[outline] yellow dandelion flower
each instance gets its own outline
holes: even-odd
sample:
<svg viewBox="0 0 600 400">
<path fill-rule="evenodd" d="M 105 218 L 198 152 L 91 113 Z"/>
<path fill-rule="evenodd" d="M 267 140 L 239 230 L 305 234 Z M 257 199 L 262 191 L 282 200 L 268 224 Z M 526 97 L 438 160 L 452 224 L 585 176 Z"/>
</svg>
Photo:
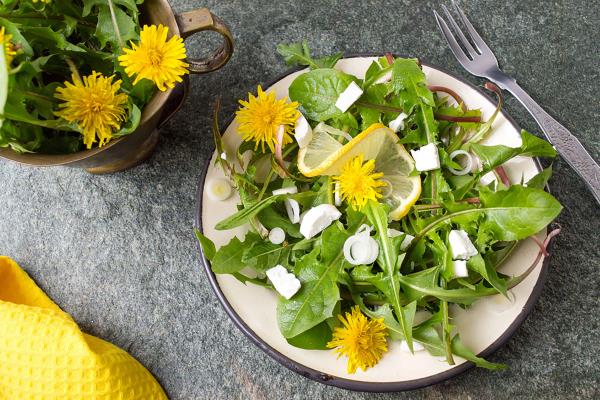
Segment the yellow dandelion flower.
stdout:
<svg viewBox="0 0 600 400">
<path fill-rule="evenodd" d="M 52 0 L 33 0 L 33 3 L 37 3 L 39 2 L 47 4 L 51 3 Z"/>
<path fill-rule="evenodd" d="M 379 180 L 384 174 L 380 172 L 374 173 L 375 165 L 375 160 L 372 159 L 363 164 L 364 156 L 361 154 L 349 160 L 343 167 L 339 176 L 334 176 L 333 179 L 339 183 L 339 193 L 342 199 L 346 201 L 356 210 L 361 210 L 366 204 L 368 200 L 376 200 L 382 197 L 379 188 L 386 185 L 386 182 Z"/>
<path fill-rule="evenodd" d="M 358 305 L 352 308 L 351 313 L 346 312 L 344 317 L 339 315 L 337 316 L 344 326 L 335 328 L 332 339 L 327 345 L 328 348 L 335 348 L 338 358 L 344 355 L 348 357 L 348 367 L 347 371 L 352 374 L 356 372 L 357 368 L 361 368 L 363 371 L 377 364 L 383 355 L 387 350 L 387 330 L 382 319 L 369 319 L 362 314 Z"/>
<path fill-rule="evenodd" d="M 167 41 L 168 27 L 161 25 L 145 25 L 141 31 L 139 44 L 131 43 L 131 49 L 123 48 L 124 54 L 118 57 L 121 66 L 125 67 L 125 72 L 131 77 L 136 76 L 134 84 L 144 78 L 153 81 L 160 91 L 164 91 L 168 88 L 173 88 L 176 82 L 182 82 L 182 76 L 189 73 L 188 68 L 189 64 L 183 61 L 186 57 L 186 50 L 181 37 L 173 36 Z"/>
<path fill-rule="evenodd" d="M 3 43 L 7 67 L 9 66 L 16 55 L 16 50 L 15 46 L 12 42 L 12 35 L 5 33 L 5 28 L 0 26 L 0 45 L 2 45 Z"/>
<path fill-rule="evenodd" d="M 55 114 L 71 123 L 75 123 L 83 131 L 84 143 L 89 150 L 98 138 L 100 148 L 112 139 L 112 133 L 120 129 L 122 123 L 126 118 L 126 112 L 125 107 L 128 101 L 128 95 L 119 92 L 122 80 L 113 81 L 113 76 L 107 77 L 94 71 L 91 75 L 84 77 L 82 82 L 80 78 L 74 74 L 72 77 L 73 83 L 65 82 L 65 87 L 56 88 L 55 98 L 65 101 L 59 105 L 60 109 Z"/>
<path fill-rule="evenodd" d="M 258 96 L 253 96 L 250 92 L 248 101 L 240 100 L 239 102 L 243 107 L 236 112 L 236 119 L 239 124 L 238 132 L 245 141 L 252 141 L 256 142 L 255 149 L 260 145 L 264 153 L 265 143 L 273 153 L 277 141 L 277 132 L 280 126 L 284 126 L 284 132 L 282 145 L 286 145 L 292 141 L 291 134 L 296 121 L 300 114 L 297 109 L 299 105 L 297 102 L 288 103 L 288 98 L 277 100 L 274 92 L 267 93 L 258 85 Z"/>
</svg>

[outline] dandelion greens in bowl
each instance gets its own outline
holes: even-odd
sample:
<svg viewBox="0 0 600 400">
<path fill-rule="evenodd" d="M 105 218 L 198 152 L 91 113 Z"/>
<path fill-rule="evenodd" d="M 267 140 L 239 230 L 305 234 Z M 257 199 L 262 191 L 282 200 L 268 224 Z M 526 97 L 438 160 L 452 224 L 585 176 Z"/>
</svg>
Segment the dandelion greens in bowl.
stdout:
<svg viewBox="0 0 600 400">
<path fill-rule="evenodd" d="M 340 54 L 315 59 L 305 43 L 278 46 L 278 50 L 288 64 L 309 67 L 289 84 L 288 98 L 277 98 L 273 91 L 259 89 L 242 101 L 236 115 L 236 129 L 242 140 L 234 150 L 223 142 L 215 112 L 214 134 L 216 149 L 215 167 L 222 170 L 226 178 L 206 180 L 204 190 L 209 199 L 219 202 L 237 191 L 241 203 L 237 211 L 215 224 L 215 229 L 224 231 L 244 226 L 250 227 L 244 237 L 235 237 L 219 248 L 200 231 L 195 231 L 214 274 L 228 274 L 247 285 L 259 285 L 278 294 L 277 321 L 280 333 L 291 346 L 312 350 L 331 350 L 347 360 L 347 372 L 365 371 L 384 359 L 393 345 L 411 353 L 426 352 L 453 365 L 457 356 L 491 370 L 505 367 L 479 357 L 461 341 L 460 331 L 454 324 L 451 306 L 468 310 L 480 300 L 495 295 L 506 296 L 532 272 L 556 230 L 540 241 L 535 235 L 549 225 L 563 209 L 557 200 L 543 189 L 551 174 L 550 167 L 530 179 L 511 180 L 504 166 L 512 161 L 534 157 L 555 157 L 552 145 L 523 130 L 517 146 L 487 143 L 502 106 L 501 90 L 490 84 L 485 87 L 497 95 L 497 110 L 485 120 L 479 109 L 468 109 L 468 101 L 449 87 L 429 84 L 418 60 L 386 56 L 374 60 L 362 78 L 336 68 Z M 521 241 L 530 238 L 538 244 L 540 254 L 532 266 L 515 276 L 502 274 L 499 268 Z"/>
<path fill-rule="evenodd" d="M 162 25 L 140 26 L 140 12 L 138 8 L 144 0 L 2 0 L 0 4 L 0 44 L 4 47 L 0 54 L 0 147 L 7 147 L 19 153 L 68 154 L 103 146 L 112 140 L 132 133 L 138 128 L 144 106 L 149 102 L 156 90 L 164 91 L 182 81 L 182 76 L 187 73 L 186 52 L 181 37 L 169 35 L 168 28 Z"/>
</svg>

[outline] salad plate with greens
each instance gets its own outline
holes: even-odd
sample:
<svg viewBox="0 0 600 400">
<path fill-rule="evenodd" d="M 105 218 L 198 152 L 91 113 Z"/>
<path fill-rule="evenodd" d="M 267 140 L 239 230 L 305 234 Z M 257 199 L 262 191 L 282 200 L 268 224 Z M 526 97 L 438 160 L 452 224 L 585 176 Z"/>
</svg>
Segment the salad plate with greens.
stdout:
<svg viewBox="0 0 600 400">
<path fill-rule="evenodd" d="M 521 129 L 503 112 L 501 90 L 488 83 L 485 91 L 417 59 L 385 55 L 341 58 L 340 53 L 315 59 L 305 43 L 278 46 L 278 51 L 295 70 L 240 100 L 235 117 L 221 131 L 216 108 L 213 130 L 216 150 L 205 170 L 199 187 L 196 231 L 208 277 L 222 304 L 240 329 L 261 348 L 290 369 L 325 383 L 356 390 L 389 391 L 410 389 L 439 382 L 473 366 L 495 370 L 506 368 L 504 361 L 485 358 L 511 337 L 530 311 L 542 287 L 549 242 L 558 231 L 548 228 L 563 208 L 545 189 L 552 167 L 542 169 L 537 157 L 552 159 L 556 154 L 552 145 Z"/>
</svg>

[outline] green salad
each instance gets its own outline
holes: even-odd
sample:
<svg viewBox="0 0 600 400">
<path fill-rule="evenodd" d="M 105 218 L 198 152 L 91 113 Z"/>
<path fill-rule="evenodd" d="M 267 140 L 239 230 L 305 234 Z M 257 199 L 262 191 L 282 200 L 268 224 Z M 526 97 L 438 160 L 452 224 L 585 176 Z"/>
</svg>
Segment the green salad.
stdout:
<svg viewBox="0 0 600 400">
<path fill-rule="evenodd" d="M 229 274 L 244 283 L 264 286 L 278 293 L 277 318 L 281 334 L 291 345 L 306 349 L 333 349 L 340 356 L 348 357 L 348 373 L 375 366 L 395 340 L 406 352 L 425 351 L 454 365 L 456 355 L 488 369 L 504 368 L 479 357 L 462 343 L 452 319 L 450 304 L 466 308 L 485 296 L 506 295 L 536 267 L 554 231 L 543 243 L 534 237 L 541 254 L 521 276 L 507 276 L 497 271 L 519 241 L 532 237 L 551 223 L 563 208 L 544 188 L 551 175 L 551 166 L 528 180 L 511 181 L 503 165 L 515 157 L 553 157 L 557 154 L 550 144 L 523 130 L 519 148 L 481 143 L 493 132 L 493 123 L 502 108 L 501 90 L 489 83 L 485 87 L 495 93 L 499 102 L 491 118 L 484 120 L 480 110 L 467 108 L 469 102 L 447 87 L 429 85 L 418 59 L 393 58 L 390 54 L 373 61 L 362 79 L 334 68 L 341 54 L 315 59 L 305 42 L 277 47 L 288 65 L 307 67 L 289 86 L 289 100 L 259 87 L 257 93 L 240 102 L 235 121 L 243 143 L 236 149 L 225 148 L 215 112 L 214 133 L 217 152 L 216 163 L 228 179 L 208 180 L 204 191 L 214 200 L 225 200 L 234 189 L 240 196 L 238 211 L 215 225 L 219 231 L 246 225 L 250 228 L 244 238 L 236 237 L 217 250 L 211 240 L 196 230 L 201 247 L 215 274 Z"/>
</svg>

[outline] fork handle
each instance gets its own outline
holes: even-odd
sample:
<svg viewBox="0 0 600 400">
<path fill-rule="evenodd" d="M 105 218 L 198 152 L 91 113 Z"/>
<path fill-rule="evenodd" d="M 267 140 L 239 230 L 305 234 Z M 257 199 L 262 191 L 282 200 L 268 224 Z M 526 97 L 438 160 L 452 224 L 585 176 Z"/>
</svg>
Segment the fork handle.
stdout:
<svg viewBox="0 0 600 400">
<path fill-rule="evenodd" d="M 534 118 L 542 130 L 549 141 L 554 145 L 558 152 L 565 160 L 583 179 L 589 188 L 598 203 L 600 203 L 600 167 L 583 146 L 577 138 L 573 135 L 562 125 L 551 116 L 520 87 L 515 80 L 502 80 L 502 86 L 510 92 L 518 99 Z"/>
</svg>

